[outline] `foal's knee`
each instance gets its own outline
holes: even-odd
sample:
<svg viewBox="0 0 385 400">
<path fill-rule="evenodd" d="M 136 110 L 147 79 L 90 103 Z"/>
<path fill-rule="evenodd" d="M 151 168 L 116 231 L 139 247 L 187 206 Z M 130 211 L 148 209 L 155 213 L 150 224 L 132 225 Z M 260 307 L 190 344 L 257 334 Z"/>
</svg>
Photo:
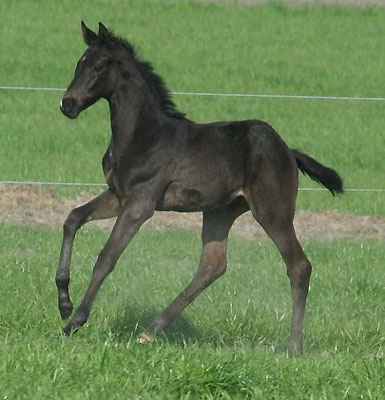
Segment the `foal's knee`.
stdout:
<svg viewBox="0 0 385 400">
<path fill-rule="evenodd" d="M 72 210 L 66 219 L 64 223 L 63 228 L 64 234 L 68 235 L 69 234 L 75 234 L 82 224 L 84 219 L 84 214 L 82 211 L 81 207 Z"/>
</svg>

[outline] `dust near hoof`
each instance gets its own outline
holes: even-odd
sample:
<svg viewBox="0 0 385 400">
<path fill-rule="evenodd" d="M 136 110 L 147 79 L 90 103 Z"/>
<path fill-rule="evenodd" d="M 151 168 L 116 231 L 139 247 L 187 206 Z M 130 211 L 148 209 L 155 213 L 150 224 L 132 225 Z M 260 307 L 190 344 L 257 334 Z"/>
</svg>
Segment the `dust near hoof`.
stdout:
<svg viewBox="0 0 385 400">
<path fill-rule="evenodd" d="M 146 345 L 152 343 L 152 338 L 149 336 L 143 333 L 137 338 L 137 343 L 141 345 Z"/>
<path fill-rule="evenodd" d="M 62 225 L 71 210 L 89 201 L 93 196 L 88 194 L 75 199 L 69 199 L 56 196 L 51 190 L 41 186 L 13 185 L 0 184 L 0 223 L 20 224 L 24 226 L 28 224 L 51 228 L 56 228 Z M 332 211 L 325 211 L 318 213 L 307 211 L 297 211 L 294 222 L 297 234 L 301 242 L 312 241 L 323 241 L 341 239 L 372 239 L 385 242 L 385 218 L 355 215 L 351 213 Z M 144 224 L 146 229 L 161 231 L 169 229 L 179 229 L 191 231 L 201 234 L 202 218 L 201 213 L 156 212 L 154 216 Z M 248 212 L 237 219 L 232 228 L 230 235 L 250 240 L 267 240 L 267 236 Z M 86 225 L 88 228 L 110 229 L 115 220 L 94 221 Z"/>
</svg>

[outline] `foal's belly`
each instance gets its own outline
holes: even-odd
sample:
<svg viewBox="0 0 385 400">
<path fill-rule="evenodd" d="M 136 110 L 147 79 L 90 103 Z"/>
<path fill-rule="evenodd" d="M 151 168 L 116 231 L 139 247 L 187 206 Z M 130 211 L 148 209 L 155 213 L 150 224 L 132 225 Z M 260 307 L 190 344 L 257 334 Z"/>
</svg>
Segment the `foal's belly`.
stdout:
<svg viewBox="0 0 385 400">
<path fill-rule="evenodd" d="M 242 195 L 241 189 L 235 188 L 231 190 L 222 190 L 219 187 L 209 183 L 204 187 L 196 185 L 185 185 L 177 182 L 173 182 L 166 189 L 162 197 L 157 204 L 157 210 L 164 211 L 174 211 L 189 212 L 202 211 L 224 207 L 225 205 L 229 204 L 236 198 Z"/>
</svg>

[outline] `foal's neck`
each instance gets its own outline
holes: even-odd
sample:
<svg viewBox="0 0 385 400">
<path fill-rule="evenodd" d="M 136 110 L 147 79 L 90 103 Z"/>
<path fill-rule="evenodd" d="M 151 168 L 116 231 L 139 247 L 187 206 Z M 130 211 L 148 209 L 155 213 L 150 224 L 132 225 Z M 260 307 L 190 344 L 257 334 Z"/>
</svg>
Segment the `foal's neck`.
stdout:
<svg viewBox="0 0 385 400">
<path fill-rule="evenodd" d="M 151 134 L 151 130 L 156 129 L 163 124 L 166 117 L 163 112 L 159 109 L 155 100 L 150 93 L 138 89 L 134 90 L 123 87 L 116 89 L 108 100 L 110 111 L 110 115 L 112 136 L 112 140 L 117 150 L 123 151 L 135 137 L 136 132 L 141 135 Z"/>
</svg>

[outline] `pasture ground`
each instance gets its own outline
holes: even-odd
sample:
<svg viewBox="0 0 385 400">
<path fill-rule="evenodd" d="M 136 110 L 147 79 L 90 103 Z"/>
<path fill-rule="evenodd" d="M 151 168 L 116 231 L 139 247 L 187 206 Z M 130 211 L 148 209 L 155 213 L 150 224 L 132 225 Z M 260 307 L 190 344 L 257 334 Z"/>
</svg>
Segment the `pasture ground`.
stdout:
<svg viewBox="0 0 385 400">
<path fill-rule="evenodd" d="M 61 322 L 56 309 L 56 294 L 53 278 L 61 236 L 60 228 L 48 229 L 1 225 L 0 232 L 2 239 L 0 297 L 0 391 L 4 399 L 72 398 L 77 399 L 145 399 L 196 398 L 309 399 L 364 398 L 381 399 L 384 395 L 384 333 L 383 310 L 385 272 L 383 265 L 385 254 L 383 243 L 368 241 L 310 242 L 304 247 L 314 266 L 306 319 L 305 356 L 289 360 L 285 355 L 290 319 L 290 302 L 289 287 L 282 261 L 270 242 L 230 240 L 229 267 L 225 275 L 194 302 L 172 326 L 150 346 L 138 346 L 135 342 L 136 335 L 188 282 L 196 268 L 199 257 L 200 241 L 197 235 L 181 231 L 169 230 L 162 232 L 143 231 L 134 240 L 101 290 L 89 322 L 74 336 L 68 339 L 60 337 Z M 95 229 L 85 229 L 79 234 L 74 253 L 71 292 L 77 304 L 89 280 L 92 265 L 107 236 L 106 232 Z"/>
<path fill-rule="evenodd" d="M 66 215 L 74 208 L 85 203 L 91 198 L 90 193 L 86 193 L 74 199 L 58 196 L 54 191 L 38 186 L 17 185 L 13 186 L 0 184 L 0 223 L 8 223 L 19 225 L 29 224 L 35 226 L 49 227 L 62 225 Z M 363 239 L 372 239 L 378 241 L 385 241 L 385 218 L 370 216 L 362 216 L 351 213 L 326 210 L 322 212 L 314 212 L 307 210 L 299 210 L 296 214 L 294 222 L 297 234 L 301 241 L 329 240 L 350 239 L 358 240 Z M 153 230 L 162 231 L 169 228 L 174 229 L 181 229 L 200 234 L 202 223 L 202 213 L 155 212 L 154 216 L 144 224 L 144 228 Z M 266 234 L 253 218 L 249 211 L 237 219 L 231 230 L 231 235 L 250 240 L 262 240 L 267 239 Z M 111 230 L 115 219 L 96 221 L 90 225 L 106 230 Z"/>
<path fill-rule="evenodd" d="M 54 278 L 61 241 L 60 223 L 74 204 L 91 196 L 95 191 L 71 188 L 35 189 L 0 187 L 0 399 L 283 399 L 385 399 L 384 351 L 385 251 L 383 240 L 385 209 L 384 194 L 350 193 L 336 199 L 323 192 L 300 192 L 298 202 L 298 224 L 306 252 L 314 266 L 306 318 L 304 356 L 288 359 L 285 352 L 289 332 L 291 301 L 285 269 L 276 249 L 256 231 L 249 231 L 250 223 L 246 220 L 234 231 L 229 246 L 229 267 L 227 273 L 193 303 L 172 326 L 150 346 L 137 346 L 134 338 L 187 283 L 198 265 L 200 246 L 196 216 L 160 220 L 138 233 L 101 290 L 88 323 L 74 336 L 66 340 L 60 335 L 62 324 L 57 311 Z M 80 35 L 80 19 L 95 29 L 99 20 L 138 45 L 143 58 L 150 60 L 172 91 L 292 94 L 383 97 L 385 8 L 374 6 L 349 7 L 336 5 L 228 4 L 182 1 L 151 1 L 71 0 L 53 5 L 49 0 L 0 1 L 1 26 L 0 85 L 66 87 L 84 47 Z M 292 147 L 297 147 L 338 170 L 344 178 L 347 187 L 385 188 L 385 147 L 383 103 L 189 97 L 174 96 L 179 108 L 195 121 L 207 121 L 258 118 L 271 123 Z M 66 119 L 57 111 L 61 92 L 0 92 L 0 179 L 52 181 L 103 182 L 100 161 L 109 140 L 108 110 L 103 102 L 96 105 L 73 122 Z M 93 264 L 108 235 L 106 230 L 89 227 L 80 231 L 74 248 L 71 293 L 77 305 L 87 285 Z M 300 185 L 315 187 L 306 177 Z M 191 230 L 180 230 L 188 224 Z"/>
</svg>

